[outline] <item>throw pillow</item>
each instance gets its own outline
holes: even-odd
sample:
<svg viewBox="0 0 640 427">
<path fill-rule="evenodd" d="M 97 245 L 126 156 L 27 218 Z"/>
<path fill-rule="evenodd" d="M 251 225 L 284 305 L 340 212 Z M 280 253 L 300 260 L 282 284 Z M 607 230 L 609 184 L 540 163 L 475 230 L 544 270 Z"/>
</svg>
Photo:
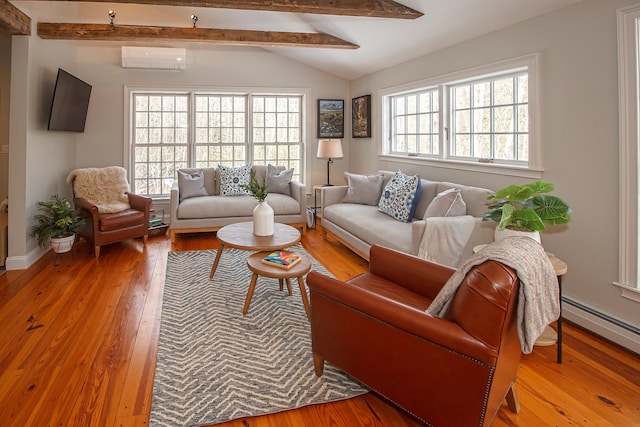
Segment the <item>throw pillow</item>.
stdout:
<svg viewBox="0 0 640 427">
<path fill-rule="evenodd" d="M 466 214 L 466 204 L 463 200 L 459 189 L 453 188 L 442 192 L 437 195 L 428 206 L 425 212 L 425 218 L 434 217 L 446 217 L 461 216 Z"/>
<path fill-rule="evenodd" d="M 220 196 L 233 196 L 250 195 L 249 191 L 241 187 L 241 185 L 249 185 L 250 181 L 250 177 L 251 165 L 246 165 L 239 167 L 230 167 L 219 165 L 220 177 Z"/>
<path fill-rule="evenodd" d="M 293 169 L 279 171 L 274 165 L 268 164 L 267 169 L 266 181 L 269 194 L 270 193 L 279 193 L 283 194 L 290 195 L 290 184 L 292 177 L 293 173 Z"/>
<path fill-rule="evenodd" d="M 180 201 L 184 200 L 188 198 L 204 196 L 208 195 L 204 185 L 204 172 L 201 168 L 196 170 L 188 171 L 178 170 L 178 180 Z"/>
<path fill-rule="evenodd" d="M 398 170 L 383 190 L 378 205 L 378 210 L 393 217 L 394 219 L 405 222 L 410 222 L 414 214 L 415 210 L 421 191 L 421 180 L 419 175 L 412 176 L 408 176 Z"/>
<path fill-rule="evenodd" d="M 381 194 L 383 181 L 383 174 L 361 175 L 345 172 L 345 174 L 349 187 L 345 196 L 342 201 L 344 203 L 351 203 L 369 205 L 375 206 L 379 202 Z"/>
</svg>

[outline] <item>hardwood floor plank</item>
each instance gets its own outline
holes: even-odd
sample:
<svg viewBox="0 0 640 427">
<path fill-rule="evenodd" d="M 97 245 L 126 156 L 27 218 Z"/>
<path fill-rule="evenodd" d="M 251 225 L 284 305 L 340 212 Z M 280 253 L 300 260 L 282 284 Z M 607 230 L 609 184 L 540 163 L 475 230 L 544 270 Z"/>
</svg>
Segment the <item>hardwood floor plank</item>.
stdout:
<svg viewBox="0 0 640 427">
<path fill-rule="evenodd" d="M 27 270 L 6 272 L 0 279 L 0 427 L 47 426 L 147 426 L 149 420 L 168 251 L 216 249 L 215 233 L 179 234 L 173 248 L 167 236 L 151 238 L 145 249 L 139 239 L 104 246 L 97 261 L 86 242 L 79 242 L 74 249 L 75 259 L 65 256 L 57 267 L 48 255 Z M 514 414 L 503 405 L 492 426 L 573 426 L 577 425 L 626 426 L 640 425 L 640 357 L 567 322 L 564 329 L 564 364 L 556 364 L 556 346 L 536 347 L 533 353 L 524 357 L 519 369 L 517 383 L 522 412 Z M 221 427 L 274 426 L 383 426 L 414 427 L 421 424 L 373 392 L 353 399 L 306 407 L 281 413 L 230 421 Z M 336 277 L 344 281 L 367 270 L 368 264 L 335 240 L 323 241 L 319 228 L 307 231 L 301 241 L 304 247 Z"/>
</svg>

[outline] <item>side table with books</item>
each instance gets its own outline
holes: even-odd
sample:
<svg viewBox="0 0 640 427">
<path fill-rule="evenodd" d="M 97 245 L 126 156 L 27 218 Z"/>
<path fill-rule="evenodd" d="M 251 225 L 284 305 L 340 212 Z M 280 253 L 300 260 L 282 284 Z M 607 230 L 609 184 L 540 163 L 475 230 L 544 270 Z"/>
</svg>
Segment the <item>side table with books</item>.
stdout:
<svg viewBox="0 0 640 427">
<path fill-rule="evenodd" d="M 248 258 L 247 263 L 248 268 L 253 274 L 249 286 L 243 309 L 243 314 L 247 315 L 254 292 L 258 276 L 279 279 L 280 290 L 283 290 L 283 283 L 286 283 L 289 295 L 292 295 L 291 281 L 292 277 L 297 279 L 301 295 L 307 318 L 310 319 L 310 308 L 309 301 L 304 282 L 304 275 L 310 271 L 311 267 L 310 258 L 287 251 L 265 251 L 255 253 Z"/>
</svg>

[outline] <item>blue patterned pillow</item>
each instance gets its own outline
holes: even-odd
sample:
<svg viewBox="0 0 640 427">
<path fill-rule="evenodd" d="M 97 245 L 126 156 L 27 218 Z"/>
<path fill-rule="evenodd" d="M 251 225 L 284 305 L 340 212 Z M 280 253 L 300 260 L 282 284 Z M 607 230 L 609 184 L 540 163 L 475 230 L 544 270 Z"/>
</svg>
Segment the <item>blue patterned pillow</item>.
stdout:
<svg viewBox="0 0 640 427">
<path fill-rule="evenodd" d="M 410 222 L 414 214 L 421 192 L 421 180 L 419 175 L 412 176 L 408 176 L 398 170 L 383 190 L 378 205 L 379 211 L 391 216 L 395 219 L 404 222 Z"/>
<path fill-rule="evenodd" d="M 234 196 L 251 195 L 248 191 L 241 187 L 241 185 L 248 185 L 250 182 L 250 177 L 251 165 L 247 165 L 235 168 L 219 165 L 220 179 L 220 196 Z"/>
</svg>

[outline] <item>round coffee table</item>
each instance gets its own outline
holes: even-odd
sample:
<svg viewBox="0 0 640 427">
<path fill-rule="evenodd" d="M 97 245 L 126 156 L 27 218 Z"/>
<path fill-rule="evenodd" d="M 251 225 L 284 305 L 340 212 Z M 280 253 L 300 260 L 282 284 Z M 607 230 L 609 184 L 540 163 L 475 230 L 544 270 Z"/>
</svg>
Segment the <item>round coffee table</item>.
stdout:
<svg viewBox="0 0 640 427">
<path fill-rule="evenodd" d="M 308 321 L 310 319 L 310 308 L 303 277 L 311 268 L 311 263 L 309 257 L 301 256 L 300 262 L 288 269 L 263 264 L 261 260 L 272 252 L 268 251 L 255 253 L 247 259 L 247 266 L 253 273 L 249 286 L 243 309 L 243 315 L 247 314 L 255 288 L 258 276 L 262 276 L 270 278 L 278 279 L 280 284 L 280 290 L 283 290 L 283 281 L 285 279 L 290 297 L 292 294 L 290 279 L 297 278 L 302 300 Z"/>
<path fill-rule="evenodd" d="M 252 251 L 272 251 L 284 249 L 299 242 L 301 238 L 301 234 L 299 230 L 291 226 L 276 222 L 274 225 L 274 234 L 270 236 L 257 236 L 253 234 L 253 222 L 241 222 L 228 225 L 221 228 L 217 231 L 217 238 L 220 244 L 210 274 L 210 279 L 212 279 L 219 263 L 222 253 L 225 248 L 234 248 Z"/>
</svg>

